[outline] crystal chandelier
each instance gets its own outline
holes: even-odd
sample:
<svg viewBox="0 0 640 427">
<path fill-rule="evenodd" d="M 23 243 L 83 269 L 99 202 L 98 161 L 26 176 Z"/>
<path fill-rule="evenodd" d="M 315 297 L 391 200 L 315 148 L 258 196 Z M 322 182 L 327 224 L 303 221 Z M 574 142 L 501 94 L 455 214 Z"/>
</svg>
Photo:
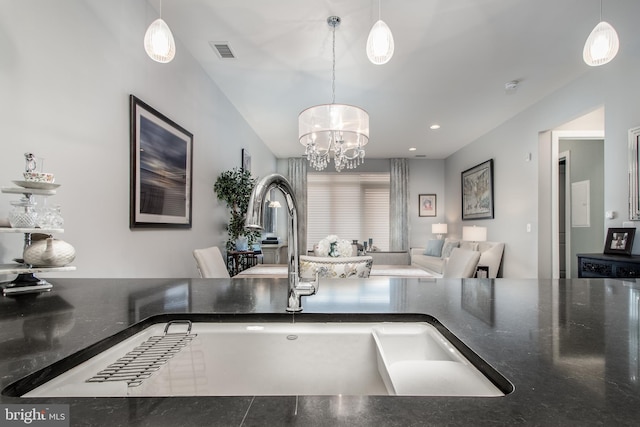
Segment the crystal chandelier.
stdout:
<svg viewBox="0 0 640 427">
<path fill-rule="evenodd" d="M 162 63 L 167 63 L 173 60 L 175 55 L 175 42 L 171 31 L 165 21 L 161 18 L 162 14 L 162 3 L 160 0 L 160 17 L 153 22 L 148 28 L 144 37 L 144 48 L 149 57 L 155 61 Z"/>
<path fill-rule="evenodd" d="M 299 142 L 306 147 L 305 153 L 311 166 L 318 170 L 325 169 L 333 155 L 336 171 L 340 172 L 345 168 L 352 169 L 363 163 L 365 154 L 364 146 L 369 142 L 369 117 L 367 112 L 356 106 L 335 103 L 335 30 L 341 19 L 336 16 L 330 16 L 326 19 L 333 32 L 333 39 L 332 52 L 333 56 L 332 77 L 332 103 L 314 106 L 303 110 L 299 116 Z"/>
<path fill-rule="evenodd" d="M 583 50 L 583 58 L 586 64 L 590 66 L 598 66 L 603 65 L 611 61 L 617 55 L 619 48 L 619 41 L 617 33 L 613 27 L 608 23 L 602 20 L 602 1 L 600 1 L 600 21 L 592 31 L 588 37 Z"/>
</svg>

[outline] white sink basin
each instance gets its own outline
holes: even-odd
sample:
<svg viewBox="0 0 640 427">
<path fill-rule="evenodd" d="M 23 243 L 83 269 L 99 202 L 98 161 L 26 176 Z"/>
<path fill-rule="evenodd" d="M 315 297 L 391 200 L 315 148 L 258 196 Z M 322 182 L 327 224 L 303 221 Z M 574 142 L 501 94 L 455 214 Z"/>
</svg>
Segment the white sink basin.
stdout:
<svg viewBox="0 0 640 427">
<path fill-rule="evenodd" d="M 148 350 L 104 382 L 97 382 L 95 375 L 113 364 L 126 359 L 126 354 L 150 338 L 164 336 L 165 323 L 152 325 L 92 357 L 23 395 L 24 397 L 121 396 L 332 395 L 503 396 L 511 390 L 494 385 L 497 372 L 492 371 L 493 382 L 482 373 L 429 322 L 304 322 L 299 315 L 294 322 L 193 322 L 188 343 L 145 379 L 129 384 L 118 376 L 144 362 L 156 358 L 156 349 Z M 187 332 L 184 325 L 171 325 L 168 332 Z"/>
</svg>

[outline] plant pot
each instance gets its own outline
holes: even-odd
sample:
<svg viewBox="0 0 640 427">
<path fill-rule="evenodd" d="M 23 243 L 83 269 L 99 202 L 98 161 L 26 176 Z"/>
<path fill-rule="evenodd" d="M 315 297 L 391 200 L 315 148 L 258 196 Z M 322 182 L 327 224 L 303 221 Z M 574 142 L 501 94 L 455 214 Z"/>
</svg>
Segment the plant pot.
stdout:
<svg viewBox="0 0 640 427">
<path fill-rule="evenodd" d="M 243 236 L 236 239 L 235 245 L 236 251 L 247 251 L 248 249 L 248 238 Z"/>
</svg>

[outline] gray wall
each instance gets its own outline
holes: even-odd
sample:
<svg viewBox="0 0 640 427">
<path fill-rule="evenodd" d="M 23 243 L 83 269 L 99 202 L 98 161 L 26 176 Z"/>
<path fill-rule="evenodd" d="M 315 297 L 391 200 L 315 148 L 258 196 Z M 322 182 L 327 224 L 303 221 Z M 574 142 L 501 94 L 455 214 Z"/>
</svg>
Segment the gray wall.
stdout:
<svg viewBox="0 0 640 427">
<path fill-rule="evenodd" d="M 640 65 L 639 46 L 630 44 L 616 59 L 605 66 L 597 68 L 586 67 L 583 75 L 448 158 L 445 169 L 445 191 L 447 195 L 447 215 L 449 222 L 461 227 L 459 173 L 492 157 L 495 163 L 495 219 L 469 222 L 488 227 L 488 240 L 506 242 L 504 258 L 504 277 L 531 278 L 539 277 L 544 278 L 551 277 L 549 260 L 540 260 L 545 267 L 538 272 L 538 256 L 550 256 L 550 188 L 549 172 L 550 147 L 546 146 L 541 135 L 600 107 L 605 108 L 604 177 L 604 210 L 617 211 L 616 219 L 605 221 L 605 228 L 619 226 L 628 219 L 627 146 L 627 130 L 640 124 L 640 103 L 635 101 L 640 95 L 640 82 L 637 78 L 637 70 Z M 525 232 L 527 223 L 532 224 L 532 233 Z M 616 16 L 615 19 L 633 19 L 629 16 Z M 533 155 L 531 161 L 526 160 L 529 153 Z M 549 246 L 538 249 L 539 244 Z"/>
<path fill-rule="evenodd" d="M 246 147 L 253 156 L 253 174 L 262 175 L 275 169 L 276 159 L 219 89 L 211 81 L 178 40 L 176 59 L 168 64 L 155 63 L 145 53 L 141 42 L 147 27 L 157 14 L 146 1 L 116 0 L 2 1 L 0 17 L 0 49 L 3 53 L 0 69 L 0 127 L 2 134 L 0 165 L 0 186 L 12 186 L 11 180 L 20 180 L 24 167 L 24 152 L 32 152 L 45 159 L 45 170 L 54 173 L 61 186 L 48 203 L 61 204 L 65 220 L 65 233 L 58 237 L 71 243 L 77 250 L 76 273 L 58 273 L 67 277 L 196 277 L 195 264 L 191 253 L 194 248 L 224 244 L 227 209 L 217 201 L 212 185 L 220 172 L 240 165 L 241 149 Z M 189 230 L 129 230 L 129 94 L 135 95 L 194 134 L 193 189 L 193 227 Z M 21 256 L 22 235 L 0 234 L 0 263 Z M 13 195 L 0 194 L 0 219 L 7 216 Z"/>
</svg>

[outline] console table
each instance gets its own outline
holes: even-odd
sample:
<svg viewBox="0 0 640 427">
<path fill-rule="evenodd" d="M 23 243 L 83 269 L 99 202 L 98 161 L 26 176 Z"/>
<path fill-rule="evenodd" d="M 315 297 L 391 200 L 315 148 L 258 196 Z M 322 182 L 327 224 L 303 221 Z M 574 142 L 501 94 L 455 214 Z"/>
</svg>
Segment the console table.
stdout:
<svg viewBox="0 0 640 427">
<path fill-rule="evenodd" d="M 640 256 L 633 255 L 629 256 L 623 255 L 595 254 L 578 254 L 578 278 L 633 278 L 640 277 Z"/>
</svg>

